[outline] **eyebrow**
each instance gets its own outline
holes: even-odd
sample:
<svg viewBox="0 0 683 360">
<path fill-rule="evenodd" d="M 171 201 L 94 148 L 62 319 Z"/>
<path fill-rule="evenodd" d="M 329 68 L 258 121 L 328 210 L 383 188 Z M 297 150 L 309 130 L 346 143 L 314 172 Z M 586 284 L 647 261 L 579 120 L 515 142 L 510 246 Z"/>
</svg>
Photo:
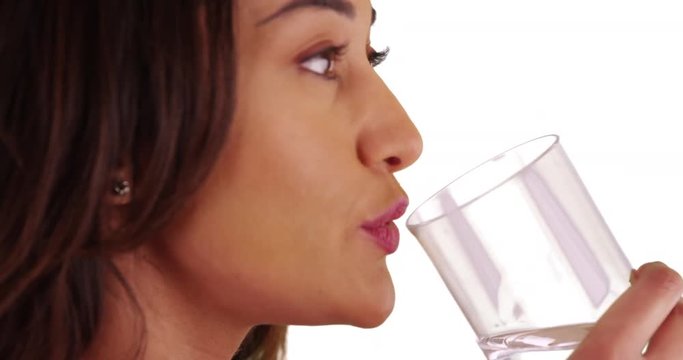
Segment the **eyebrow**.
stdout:
<svg viewBox="0 0 683 360">
<path fill-rule="evenodd" d="M 328 9 L 350 19 L 355 19 L 356 11 L 352 4 L 346 0 L 292 0 L 274 13 L 259 21 L 256 25 L 261 26 L 271 22 L 272 21 L 296 10 L 300 10 L 306 8 L 319 8 Z M 373 7 L 372 13 L 371 23 L 374 24 L 376 17 L 376 12 Z"/>
</svg>

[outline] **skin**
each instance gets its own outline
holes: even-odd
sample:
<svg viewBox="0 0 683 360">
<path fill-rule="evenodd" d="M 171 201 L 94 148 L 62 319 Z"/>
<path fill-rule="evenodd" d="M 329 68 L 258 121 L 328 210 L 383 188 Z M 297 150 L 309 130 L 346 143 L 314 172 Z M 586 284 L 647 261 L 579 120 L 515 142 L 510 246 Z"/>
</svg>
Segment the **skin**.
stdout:
<svg viewBox="0 0 683 360">
<path fill-rule="evenodd" d="M 638 359 L 659 360 L 671 360 L 680 359 L 683 353 L 683 304 L 680 299 L 683 292 L 683 281 L 677 273 L 662 263 L 657 262 L 644 265 L 633 273 L 631 281 L 632 285 L 610 308 L 597 323 L 593 330 L 571 356 L 571 360 L 597 359 L 614 360 L 634 360 Z M 649 341 L 647 351 L 643 355 L 643 350 Z"/>
<path fill-rule="evenodd" d="M 132 285 L 144 313 L 147 330 L 146 358 L 224 358 L 234 351 L 251 326 L 262 323 L 311 325 L 340 323 L 366 327 L 378 326 L 388 317 L 394 305 L 394 289 L 386 264 L 386 253 L 361 226 L 379 216 L 406 197 L 393 174 L 415 162 L 421 151 L 421 139 L 410 119 L 368 62 L 371 6 L 368 0 L 351 1 L 354 16 L 318 7 L 300 8 L 262 23 L 290 0 L 263 0 L 259 1 L 237 1 L 235 9 L 235 31 L 237 62 L 237 106 L 226 144 L 211 173 L 190 204 L 168 227 L 133 253 L 118 257 L 115 262 Z M 122 290 L 111 280 L 112 295 L 107 302 L 103 332 L 93 349 L 133 349 L 122 336 L 135 320 Z M 346 46 L 333 60 L 326 56 L 328 47 Z M 92 358 L 111 352 L 94 352 Z"/>
<path fill-rule="evenodd" d="M 355 16 L 343 15 L 329 9 L 309 8 L 296 10 L 262 23 L 290 0 L 237 0 L 235 10 L 235 30 L 237 61 L 237 106 L 229 136 L 215 167 L 192 201 L 170 225 L 133 252 L 115 257 L 114 261 L 133 289 L 144 317 L 144 324 L 117 281 L 108 278 L 102 325 L 86 358 L 129 358 L 137 351 L 138 329 L 146 329 L 144 359 L 224 359 L 235 351 L 250 327 L 261 323 L 314 325 L 340 323 L 372 328 L 382 323 L 394 307 L 394 290 L 386 265 L 386 254 L 361 227 L 406 196 L 392 174 L 414 163 L 423 147 L 418 133 L 395 98 L 367 62 L 371 9 L 368 0 L 352 0 Z M 610 308 L 571 359 L 640 359 L 643 346 L 652 338 L 648 359 L 672 359 L 682 353 L 683 318 L 679 303 L 683 282 L 677 274 L 662 264 L 648 264 L 637 271 L 632 287 Z M 330 46 L 347 45 L 332 64 L 319 53 Z"/>
</svg>

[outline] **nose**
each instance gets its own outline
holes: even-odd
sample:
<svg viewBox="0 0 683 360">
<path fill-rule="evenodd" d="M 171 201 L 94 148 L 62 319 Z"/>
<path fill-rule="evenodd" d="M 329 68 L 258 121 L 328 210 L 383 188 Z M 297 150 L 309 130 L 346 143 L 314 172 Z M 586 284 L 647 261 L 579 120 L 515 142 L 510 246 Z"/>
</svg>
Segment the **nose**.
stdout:
<svg viewBox="0 0 683 360">
<path fill-rule="evenodd" d="M 357 92 L 357 101 L 362 105 L 357 108 L 363 109 L 361 116 L 362 122 L 361 129 L 358 137 L 357 148 L 358 157 L 365 166 L 384 169 L 392 173 L 403 169 L 414 163 L 419 157 L 422 151 L 422 140 L 418 131 L 399 102 L 394 95 L 376 73 L 372 72 L 372 80 L 366 82 L 363 91 Z"/>
</svg>

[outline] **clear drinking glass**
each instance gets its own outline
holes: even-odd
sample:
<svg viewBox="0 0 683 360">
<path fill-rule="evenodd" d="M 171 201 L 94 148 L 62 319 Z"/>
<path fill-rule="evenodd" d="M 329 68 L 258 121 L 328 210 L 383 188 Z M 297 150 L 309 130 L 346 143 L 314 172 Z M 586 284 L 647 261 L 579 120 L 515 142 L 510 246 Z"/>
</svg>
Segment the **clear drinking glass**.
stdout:
<svg viewBox="0 0 683 360">
<path fill-rule="evenodd" d="M 609 305 L 626 289 L 632 267 L 615 240 L 555 135 L 549 135 L 525 143 L 494 157 L 456 180 L 421 205 L 407 220 L 407 226 L 425 250 L 478 337 L 478 342 L 487 359 L 565 359 Z"/>
</svg>

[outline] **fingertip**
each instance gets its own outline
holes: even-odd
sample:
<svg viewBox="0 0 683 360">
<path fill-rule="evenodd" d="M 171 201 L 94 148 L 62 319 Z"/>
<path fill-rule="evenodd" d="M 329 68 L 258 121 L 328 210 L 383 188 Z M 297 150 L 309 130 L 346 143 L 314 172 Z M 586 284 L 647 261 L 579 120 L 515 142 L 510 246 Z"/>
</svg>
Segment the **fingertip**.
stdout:
<svg viewBox="0 0 683 360">
<path fill-rule="evenodd" d="M 636 281 L 638 277 L 638 273 L 637 270 L 633 269 L 632 269 L 630 273 L 629 279 L 629 283 L 632 284 Z"/>
<path fill-rule="evenodd" d="M 668 268 L 668 266 L 664 263 L 660 261 L 652 261 L 654 262 L 649 262 L 642 265 L 635 271 L 639 273 L 644 271 L 648 271 L 654 268 Z"/>
<path fill-rule="evenodd" d="M 663 263 L 661 262 L 651 262 L 653 263 L 648 263 L 640 267 L 635 273 L 633 277 L 634 281 L 641 278 L 647 279 L 647 283 L 651 284 L 661 290 L 668 292 L 683 293 L 683 278 L 675 271 Z"/>
</svg>

